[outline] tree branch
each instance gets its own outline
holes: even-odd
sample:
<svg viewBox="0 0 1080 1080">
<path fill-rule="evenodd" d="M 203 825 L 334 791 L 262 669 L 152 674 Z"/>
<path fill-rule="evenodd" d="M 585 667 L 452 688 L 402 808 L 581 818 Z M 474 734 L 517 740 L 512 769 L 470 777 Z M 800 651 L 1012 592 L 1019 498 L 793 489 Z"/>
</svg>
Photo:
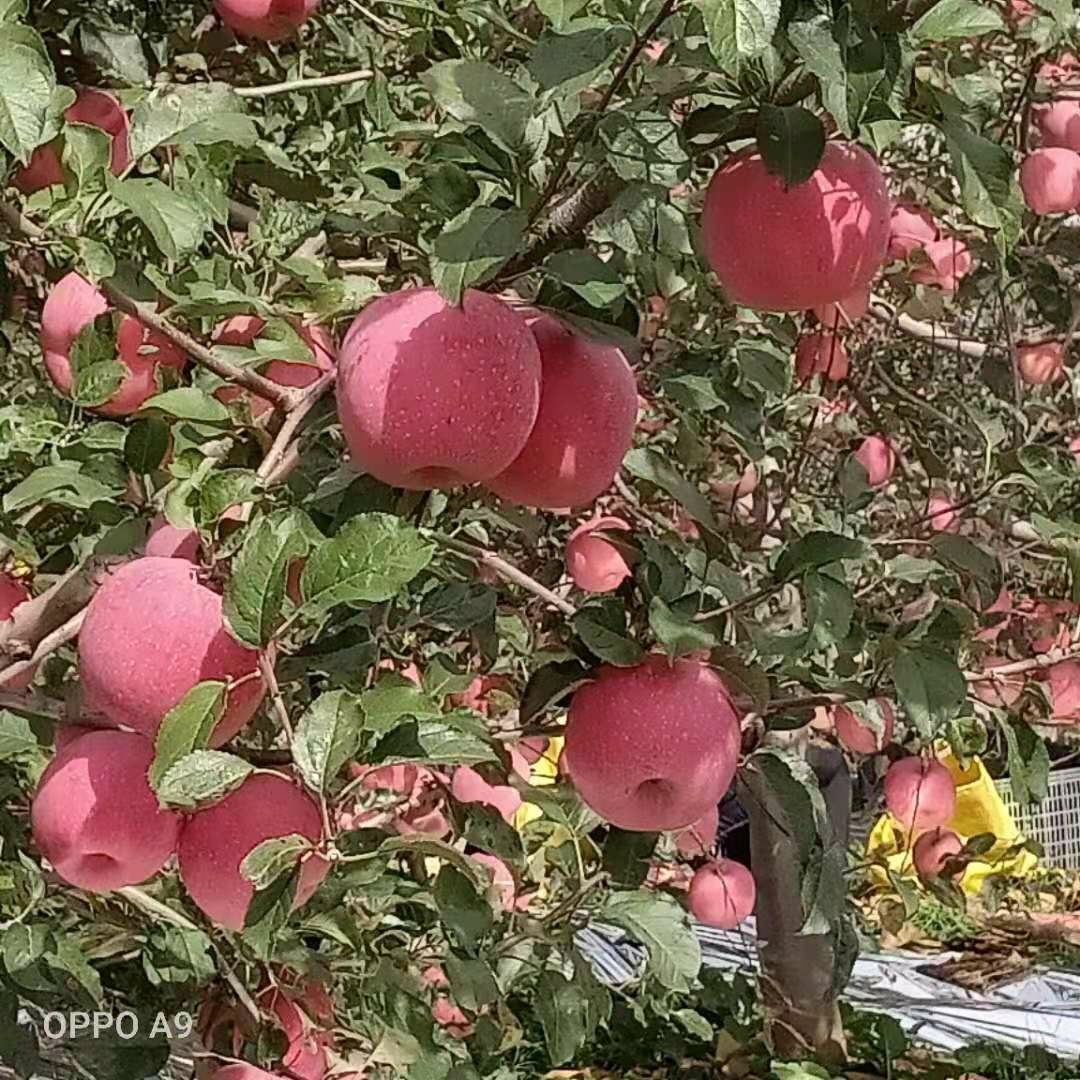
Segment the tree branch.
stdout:
<svg viewBox="0 0 1080 1080">
<path fill-rule="evenodd" d="M 555 593 L 503 558 L 479 546 L 436 532 L 430 532 L 432 539 L 445 548 L 458 553 L 478 563 L 489 567 L 505 579 L 519 586 L 555 607 L 570 618 L 577 614 L 577 610 L 575 606 Z"/>
<path fill-rule="evenodd" d="M 965 679 L 970 683 L 1001 680 L 1011 675 L 1022 674 L 1051 667 L 1064 661 L 1080 659 L 1080 644 L 1068 649 L 1052 649 L 1044 654 L 977 672 L 965 672 Z"/>
<path fill-rule="evenodd" d="M 877 320 L 890 326 L 895 326 L 909 336 L 946 348 L 977 359 L 982 359 L 990 350 L 990 346 L 978 341 L 942 334 L 934 323 L 923 322 L 903 313 L 897 313 L 894 308 L 880 297 L 872 296 L 868 312 Z"/>
<path fill-rule="evenodd" d="M 258 98 L 297 91 L 304 91 L 349 84 L 372 79 L 375 73 L 368 68 L 353 71 L 323 76 L 306 78 L 252 87 L 233 87 L 234 91 L 240 98 Z"/>
<path fill-rule="evenodd" d="M 295 466 L 298 456 L 292 452 L 295 446 L 294 439 L 300 426 L 321 399 L 332 387 L 336 381 L 337 371 L 333 370 L 322 375 L 317 381 L 306 388 L 295 399 L 271 447 L 256 473 L 257 479 L 268 487 L 284 481 Z"/>
</svg>

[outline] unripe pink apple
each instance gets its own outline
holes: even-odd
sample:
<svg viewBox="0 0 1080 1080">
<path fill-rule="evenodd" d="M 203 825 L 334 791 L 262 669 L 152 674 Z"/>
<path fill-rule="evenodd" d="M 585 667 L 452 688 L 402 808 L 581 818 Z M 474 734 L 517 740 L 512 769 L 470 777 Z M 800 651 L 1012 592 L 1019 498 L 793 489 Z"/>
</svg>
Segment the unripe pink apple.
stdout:
<svg viewBox="0 0 1080 1080">
<path fill-rule="evenodd" d="M 823 327 L 828 330 L 842 329 L 850 326 L 862 319 L 868 313 L 870 300 L 870 285 L 866 284 L 849 296 L 835 302 L 816 306 L 812 311 Z"/>
<path fill-rule="evenodd" d="M 1055 58 L 1045 61 L 1037 69 L 1037 81 L 1054 86 L 1065 84 L 1070 84 L 1076 80 L 1080 71 L 1080 60 L 1072 51 L 1064 51 Z"/>
<path fill-rule="evenodd" d="M 870 282 L 885 259 L 889 235 L 890 202 L 882 172 L 871 155 L 854 144 L 829 141 L 817 170 L 808 180 L 787 188 L 780 176 L 770 174 L 753 146 L 732 155 L 713 176 L 706 194 L 702 224 L 705 252 L 730 301 L 753 308 L 780 311 L 803 310 L 847 298 Z"/>
<path fill-rule="evenodd" d="M 757 488 L 759 480 L 757 469 L 754 464 L 750 463 L 745 467 L 738 480 L 734 481 L 723 479 L 710 481 L 710 487 L 717 497 L 726 503 L 732 503 L 745 498 L 753 493 Z"/>
<path fill-rule="evenodd" d="M 1037 214 L 1067 213 L 1075 210 L 1080 203 L 1080 154 L 1073 150 L 1059 147 L 1049 147 L 1032 151 L 1025 158 L 1020 167 L 1020 183 L 1027 206 Z"/>
<path fill-rule="evenodd" d="M 197 683 L 209 680 L 236 681 L 228 696 L 226 710 L 210 742 L 216 747 L 227 741 L 249 722 L 263 698 L 264 686 L 258 671 L 258 653 L 240 645 L 228 632 L 222 618 L 222 596 L 201 583 L 196 567 L 180 558 L 143 557 L 113 570 L 91 601 L 79 637 L 79 665 L 84 705 L 90 714 L 100 713 L 116 724 L 130 727 L 153 739 L 164 715 Z"/>
<path fill-rule="evenodd" d="M 300 1006 L 283 992 L 274 989 L 270 994 L 269 1009 L 276 1017 L 287 1041 L 287 1048 L 280 1064 L 290 1080 L 322 1080 L 328 1070 L 327 1046 L 333 1041 L 329 1033 L 314 1028 Z"/>
<path fill-rule="evenodd" d="M 72 271 L 51 288 L 43 308 L 40 337 L 46 370 L 52 382 L 62 395 L 71 396 L 73 383 L 69 352 L 81 330 L 111 309 L 103 294 L 78 273 Z M 159 365 L 180 370 L 187 364 L 186 354 L 157 332 L 149 329 L 133 316 L 123 315 L 120 319 L 116 337 L 117 359 L 128 371 L 122 383 L 108 401 L 92 410 L 106 416 L 127 416 L 137 411 L 146 400 L 158 392 L 157 369 Z"/>
<path fill-rule="evenodd" d="M 338 409 L 343 431 L 354 465 L 392 486 L 423 490 L 489 481 L 509 467 L 523 449 L 538 415 L 541 368 L 539 345 L 522 316 L 498 299 L 480 291 L 467 290 L 459 307 L 447 304 L 433 288 L 406 289 L 375 300 L 354 320 L 339 352 Z"/>
<path fill-rule="evenodd" d="M 689 886 L 688 905 L 690 913 L 702 924 L 719 929 L 729 930 L 736 927 L 752 913 L 756 900 L 756 886 L 750 870 L 740 863 L 727 859 L 719 859 L 704 866 L 696 871 Z"/>
<path fill-rule="evenodd" d="M 931 530 L 939 532 L 954 532 L 959 524 L 959 515 L 949 498 L 941 493 L 933 493 L 928 497 L 927 512 L 927 521 Z"/>
<path fill-rule="evenodd" d="M 451 794 L 459 803 L 478 803 L 495 809 L 509 823 L 523 802 L 517 790 L 507 785 L 491 785 L 474 769 L 468 766 L 460 766 L 455 769 L 451 784 Z"/>
<path fill-rule="evenodd" d="M 564 755 L 574 784 L 583 800 L 604 819 L 622 828 L 643 831 L 680 829 L 703 817 L 721 799 L 731 783 L 739 757 L 741 739 L 739 719 L 720 676 L 704 663 L 688 660 L 671 661 L 654 653 L 632 667 L 601 666 L 593 681 L 574 692 L 567 720 Z"/>
<path fill-rule="evenodd" d="M 210 1075 L 209 1080 L 279 1080 L 279 1078 L 255 1066 L 244 1063 L 231 1063 L 218 1069 Z"/>
<path fill-rule="evenodd" d="M 1036 12 L 1036 6 L 1028 0 L 1007 0 L 1005 11 L 1005 19 L 1013 27 L 1018 28 L 1029 22 Z"/>
<path fill-rule="evenodd" d="M 910 203 L 898 203 L 892 210 L 890 220 L 890 234 L 888 254 L 891 259 L 907 260 L 916 250 L 921 250 L 940 238 L 939 226 L 929 210 Z"/>
<path fill-rule="evenodd" d="M 867 474 L 867 482 L 870 487 L 877 488 L 886 485 L 892 476 L 896 466 L 896 452 L 886 438 L 875 434 L 864 440 L 853 456 L 862 465 Z"/>
<path fill-rule="evenodd" d="M 838 335 L 830 331 L 819 331 L 801 334 L 796 348 L 795 363 L 795 373 L 800 382 L 806 382 L 815 375 L 821 374 L 825 380 L 840 382 L 847 378 L 849 371 L 849 357 L 842 340 Z"/>
<path fill-rule="evenodd" d="M 565 551 L 565 560 L 568 573 L 576 586 L 586 592 L 595 593 L 605 593 L 615 590 L 632 572 L 622 552 L 602 534 L 607 530 L 630 531 L 630 526 L 621 519 L 613 517 L 594 517 L 575 529 L 568 539 Z"/>
<path fill-rule="evenodd" d="M 967 245 L 955 236 L 947 236 L 925 245 L 921 252 L 926 258 L 910 269 L 909 276 L 913 283 L 938 287 L 947 293 L 955 292 L 960 282 L 972 270 L 973 260 Z"/>
<path fill-rule="evenodd" d="M 460 1008 L 453 1004 L 446 996 L 438 996 L 432 1006 L 431 1011 L 432 1017 L 437 1024 L 445 1030 L 447 1034 L 456 1039 L 466 1039 L 474 1032 L 474 1026 Z"/>
<path fill-rule="evenodd" d="M 267 41 L 277 41 L 289 37 L 315 13 L 319 5 L 319 0 L 214 0 L 214 8 L 223 23 L 239 35 Z"/>
<path fill-rule="evenodd" d="M 637 414 L 637 383 L 623 353 L 611 344 L 586 337 L 546 313 L 528 316 L 528 324 L 536 339 L 541 357 L 541 389 L 538 416 L 523 450 L 507 469 L 485 484 L 499 497 L 516 504 L 546 508 L 573 507 L 590 503 L 610 486 L 626 452 L 631 446 Z"/>
<path fill-rule="evenodd" d="M 688 859 L 707 855 L 712 849 L 715 843 L 719 825 L 719 809 L 715 805 L 697 821 L 678 833 L 675 838 L 675 848 L 681 856 Z"/>
<path fill-rule="evenodd" d="M 116 731 L 91 731 L 59 750 L 41 777 L 30 808 L 34 841 L 60 877 L 73 886 L 95 892 L 105 892 L 144 882 L 161 870 L 176 848 L 181 821 L 180 815 L 161 809 L 146 777 L 155 754 L 152 744 L 141 735 Z"/>
<path fill-rule="evenodd" d="M 264 841 L 297 833 L 317 843 L 322 835 L 321 813 L 312 799 L 284 776 L 255 774 L 217 804 L 192 816 L 181 831 L 178 849 L 180 876 L 191 899 L 212 920 L 233 930 L 241 930 L 255 889 L 242 875 L 240 868 L 245 858 Z M 328 872 L 329 864 L 317 854 L 303 862 L 293 908 L 299 908 L 311 898 Z"/>
<path fill-rule="evenodd" d="M 959 855 L 964 850 L 964 843 L 955 832 L 938 827 L 922 834 L 915 842 L 912 853 L 913 862 L 917 873 L 923 878 L 932 878 L 941 875 L 947 862 Z"/>
<path fill-rule="evenodd" d="M 939 762 L 918 756 L 910 756 L 899 760 L 892 764 L 886 774 L 883 786 L 885 807 L 908 833 L 918 832 L 947 824 L 954 815 L 956 794 L 954 781 L 947 768 Z"/>
<path fill-rule="evenodd" d="M 1080 719 L 1080 660 L 1066 660 L 1053 665 L 1048 672 L 1048 679 L 1053 710 L 1052 715 L 1054 720 L 1071 720 Z"/>
<path fill-rule="evenodd" d="M 10 621 L 14 611 L 19 605 L 31 599 L 31 592 L 22 582 L 5 573 L 0 572 L 0 622 Z M 0 688 L 7 690 L 18 691 L 27 689 L 34 679 L 36 667 L 1 683 Z"/>
<path fill-rule="evenodd" d="M 1015 348 L 1016 363 L 1023 381 L 1030 385 L 1047 385 L 1058 381 L 1064 376 L 1065 356 L 1063 343 L 1055 341 L 1020 343 Z"/>
<path fill-rule="evenodd" d="M 128 115 L 118 101 L 112 94 L 86 87 L 78 93 L 76 100 L 65 112 L 65 120 L 69 123 L 79 123 L 98 128 L 111 137 L 111 155 L 110 168 L 113 175 L 119 176 L 131 163 Z M 12 178 L 13 185 L 25 196 L 53 185 L 65 183 L 61 164 L 62 138 L 34 149 L 28 165 L 17 170 Z"/>
<path fill-rule="evenodd" d="M 1072 437 L 1067 444 L 1069 451 L 1079 465 L 1080 463 L 1080 435 Z"/>
<path fill-rule="evenodd" d="M 875 707 L 880 721 L 877 729 L 862 720 L 847 706 L 839 705 L 833 709 L 833 723 L 836 734 L 841 743 L 853 753 L 868 755 L 877 754 L 894 739 L 895 715 L 891 702 L 883 698 L 874 698 L 869 704 Z"/>
<path fill-rule="evenodd" d="M 181 528 L 171 525 L 163 515 L 157 515 L 151 523 L 144 551 L 145 556 L 184 559 L 190 562 L 198 561 L 201 546 L 201 542 L 198 530 Z"/>
<path fill-rule="evenodd" d="M 1058 147 L 1080 152 L 1080 99 L 1070 98 L 1063 98 L 1032 109 L 1033 119 L 1041 135 L 1042 145 L 1046 147 Z"/>
<path fill-rule="evenodd" d="M 284 387 L 303 388 L 316 381 L 323 374 L 333 370 L 336 357 L 336 350 L 330 334 L 318 324 L 304 324 L 298 319 L 290 320 L 299 336 L 312 352 L 313 359 L 311 363 L 274 359 L 255 369 L 268 380 Z M 213 332 L 213 343 L 220 345 L 242 347 L 250 347 L 266 325 L 262 318 L 249 315 L 232 316 L 218 325 Z M 273 411 L 273 404 L 265 398 L 234 385 L 224 385 L 215 390 L 215 397 L 224 403 L 246 399 L 253 419 L 257 420 Z"/>
</svg>

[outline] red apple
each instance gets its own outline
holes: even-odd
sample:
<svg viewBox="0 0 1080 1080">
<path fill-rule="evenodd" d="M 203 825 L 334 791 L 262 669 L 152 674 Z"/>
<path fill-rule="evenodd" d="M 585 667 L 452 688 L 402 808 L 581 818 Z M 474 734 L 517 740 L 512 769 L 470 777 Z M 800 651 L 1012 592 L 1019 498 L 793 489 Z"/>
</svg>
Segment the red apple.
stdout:
<svg viewBox="0 0 1080 1080">
<path fill-rule="evenodd" d="M 863 467 L 867 474 L 867 484 L 873 488 L 881 487 L 888 483 L 892 476 L 896 466 L 896 453 L 889 441 L 882 436 L 874 435 L 865 439 L 853 456 Z"/>
<path fill-rule="evenodd" d="M 752 913 L 756 900 L 756 886 L 751 872 L 740 863 L 727 859 L 719 859 L 696 870 L 689 887 L 688 906 L 691 914 L 701 923 L 714 928 L 728 930 L 735 928 Z"/>
<path fill-rule="evenodd" d="M 907 260 L 916 250 L 925 250 L 926 246 L 940 239 L 939 226 L 929 210 L 910 203 L 898 203 L 892 210 L 890 220 L 889 258 L 894 259 Z"/>
<path fill-rule="evenodd" d="M 715 843 L 719 825 L 719 809 L 715 805 L 697 821 L 678 833 L 675 838 L 676 849 L 681 856 L 688 859 L 707 855 L 712 849 Z"/>
<path fill-rule="evenodd" d="M 870 301 L 870 285 L 866 284 L 851 295 L 835 302 L 816 306 L 812 311 L 825 329 L 834 331 L 852 326 L 868 313 Z"/>
<path fill-rule="evenodd" d="M 956 795 L 954 780 L 946 767 L 939 762 L 918 756 L 912 756 L 899 760 L 891 765 L 885 777 L 883 788 L 886 808 L 908 833 L 918 832 L 947 824 L 954 816 Z"/>
<path fill-rule="evenodd" d="M 1040 133 L 1043 146 L 1063 148 L 1080 152 L 1080 99 L 1072 98 L 1063 98 L 1042 106 L 1038 106 L 1032 110 L 1033 119 Z"/>
<path fill-rule="evenodd" d="M 576 586 L 586 592 L 595 593 L 605 593 L 615 590 L 632 572 L 622 551 L 604 536 L 605 530 L 630 530 L 630 526 L 621 519 L 613 517 L 594 517 L 575 529 L 568 539 L 565 551 L 565 560 L 568 573 Z"/>
<path fill-rule="evenodd" d="M 870 283 L 885 259 L 889 236 L 890 202 L 883 175 L 875 159 L 858 145 L 828 141 L 818 168 L 807 181 L 787 187 L 781 177 L 770 173 L 753 146 L 732 155 L 714 175 L 707 190 L 702 224 L 706 254 L 730 301 L 744 306 L 777 311 L 798 311 L 845 299 Z"/>
<path fill-rule="evenodd" d="M 319 6 L 319 0 L 214 0 L 214 9 L 223 22 L 238 35 L 268 41 L 277 41 L 289 37 L 315 13 Z"/>
<path fill-rule="evenodd" d="M 839 705 L 833 708 L 833 723 L 836 734 L 841 743 L 853 753 L 868 755 L 879 753 L 894 738 L 895 714 L 891 703 L 883 698 L 874 698 L 866 705 L 866 713 L 876 713 L 876 717 L 867 716 L 865 720 L 859 717 L 847 706 Z"/>
<path fill-rule="evenodd" d="M 963 851 L 964 843 L 955 832 L 939 827 L 924 833 L 915 841 L 912 854 L 914 867 L 921 878 L 931 878 L 940 876 L 946 868 L 946 864 L 957 856 Z"/>
<path fill-rule="evenodd" d="M 631 446 L 637 414 L 637 391 L 635 378 L 622 352 L 613 345 L 579 334 L 548 314 L 535 313 L 527 319 L 539 347 L 541 362 L 541 392 L 537 420 L 522 451 L 508 468 L 485 485 L 499 497 L 521 505 L 548 508 L 572 507 L 590 503 L 610 486 L 627 450 Z"/>
<path fill-rule="evenodd" d="M 354 321 L 340 349 L 337 394 L 342 427 L 354 465 L 390 485 L 414 489 L 446 488 L 492 480 L 508 468 L 524 448 L 538 415 L 541 369 L 539 346 L 523 317 L 494 296 L 468 289 L 460 306 L 448 305 L 433 288 L 408 289 L 374 300 Z"/>
<path fill-rule="evenodd" d="M 681 829 L 700 819 L 719 802 L 730 785 L 740 753 L 740 723 L 722 680 L 708 665 L 694 660 L 670 660 L 654 653 L 632 667 L 601 666 L 594 680 L 576 691 L 571 702 L 566 728 L 564 760 L 580 796 L 597 814 L 621 828 L 644 831 Z"/>
<path fill-rule="evenodd" d="M 795 359 L 795 372 L 799 381 L 804 383 L 819 373 L 826 380 L 838 382 L 847 378 L 849 371 L 849 357 L 841 338 L 833 332 L 818 331 L 801 335 L 797 345 Z"/>
<path fill-rule="evenodd" d="M 1060 147 L 1049 147 L 1032 151 L 1025 158 L 1020 167 L 1020 181 L 1025 200 L 1032 211 L 1039 215 L 1071 212 L 1080 205 L 1080 155 L 1076 151 Z"/>
<path fill-rule="evenodd" d="M 1022 379 L 1030 385 L 1047 385 L 1057 382 L 1064 376 L 1065 360 L 1064 344 L 1056 341 L 1020 343 L 1015 347 L 1015 359 Z"/>
</svg>

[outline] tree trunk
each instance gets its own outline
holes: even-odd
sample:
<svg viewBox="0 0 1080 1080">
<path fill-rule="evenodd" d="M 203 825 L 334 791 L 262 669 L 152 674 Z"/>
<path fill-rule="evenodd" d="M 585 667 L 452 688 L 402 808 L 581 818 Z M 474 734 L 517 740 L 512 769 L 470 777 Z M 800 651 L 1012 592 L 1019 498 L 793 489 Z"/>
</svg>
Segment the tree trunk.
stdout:
<svg viewBox="0 0 1080 1080">
<path fill-rule="evenodd" d="M 828 1065 L 846 1060 L 846 1049 L 834 978 L 835 964 L 834 934 L 800 934 L 804 921 L 799 850 L 788 822 L 787 811 L 762 774 L 750 766 L 742 776 L 750 795 L 745 804 L 750 818 L 752 867 L 757 886 L 756 912 L 761 991 L 766 1017 L 766 1035 L 773 1054 L 782 1059 L 802 1058 L 809 1054 Z M 850 806 L 851 781 L 841 754 L 789 743 L 785 749 L 804 754 L 819 777 L 835 836 L 824 838 L 826 845 L 846 837 Z M 838 872 L 827 863 L 823 873 Z"/>
</svg>

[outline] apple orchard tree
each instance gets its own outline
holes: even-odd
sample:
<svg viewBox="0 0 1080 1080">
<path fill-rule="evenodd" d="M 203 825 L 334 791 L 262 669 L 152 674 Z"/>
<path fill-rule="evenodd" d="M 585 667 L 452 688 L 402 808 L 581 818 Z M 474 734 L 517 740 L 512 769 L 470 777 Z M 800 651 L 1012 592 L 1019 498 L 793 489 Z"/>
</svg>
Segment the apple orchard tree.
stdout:
<svg viewBox="0 0 1080 1080">
<path fill-rule="evenodd" d="M 1080 68 L 1071 0 L 462 0 L 0 0 L 0 135 L 4 401 L 0 409 L 0 784 L 0 1062 L 22 1077 L 68 1067 L 102 1080 L 155 1076 L 176 1046 L 151 1021 L 191 1013 L 198 1033 L 185 1047 L 202 1080 L 531 1077 L 568 1062 L 651 1061 L 703 1052 L 760 1006 L 775 1057 L 844 1058 L 839 996 L 858 950 L 846 842 L 852 772 L 874 777 L 924 876 L 941 881 L 975 849 L 947 829 L 956 793 L 934 747 L 995 761 L 1025 800 L 1045 790 L 1053 736 L 1080 720 L 1080 380 L 1070 347 L 1080 322 Z M 688 911 L 717 928 L 757 915 L 758 1001 L 702 966 Z M 598 980 L 575 935 L 587 921 L 618 927 L 645 948 L 641 980 L 611 989 Z M 43 1014 L 126 1010 L 143 1018 L 143 1038 L 39 1042 Z M 750 818 L 750 860 L 722 858 L 717 807 L 732 791 Z"/>
</svg>

